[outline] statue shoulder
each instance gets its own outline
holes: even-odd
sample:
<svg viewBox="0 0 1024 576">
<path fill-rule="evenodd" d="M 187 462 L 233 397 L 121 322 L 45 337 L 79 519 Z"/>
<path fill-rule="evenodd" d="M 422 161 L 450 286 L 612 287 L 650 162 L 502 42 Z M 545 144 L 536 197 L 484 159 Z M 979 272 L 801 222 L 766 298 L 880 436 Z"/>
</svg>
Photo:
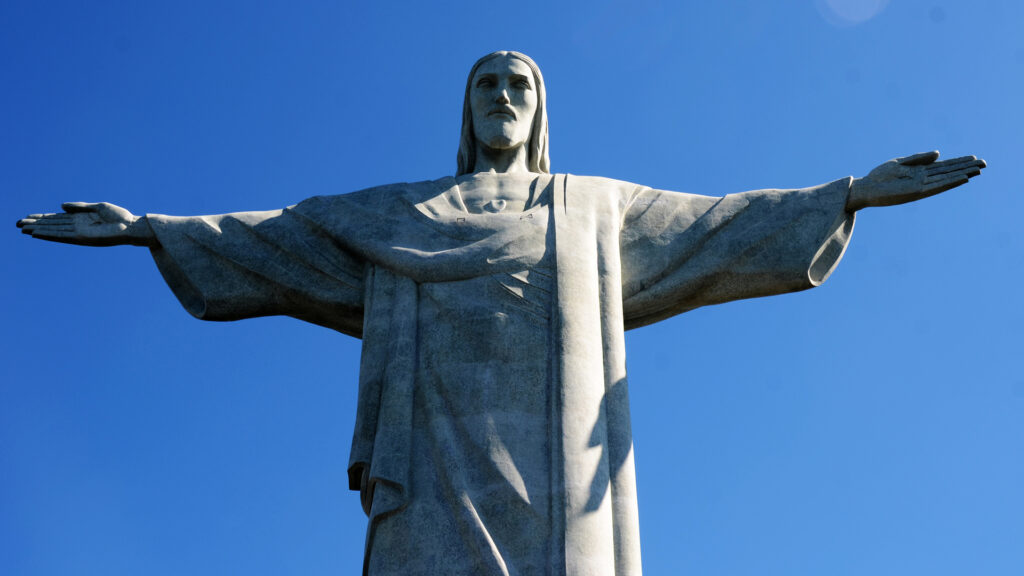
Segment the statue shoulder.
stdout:
<svg viewBox="0 0 1024 576">
<path fill-rule="evenodd" d="M 308 209 L 314 207 L 327 209 L 352 203 L 370 206 L 383 206 L 402 200 L 415 202 L 435 196 L 454 185 L 454 177 L 447 176 L 434 180 L 428 180 L 416 182 L 405 182 L 393 183 L 375 186 L 347 193 L 313 196 L 301 202 L 297 205 Z"/>
<path fill-rule="evenodd" d="M 558 175 L 565 176 L 566 180 L 567 186 L 580 186 L 594 189 L 617 190 L 633 190 L 640 185 L 631 182 L 604 177 L 570 174 Z"/>
<path fill-rule="evenodd" d="M 573 195 L 580 194 L 593 199 L 603 198 L 622 207 L 640 190 L 646 187 L 631 182 L 598 176 L 585 176 L 570 174 L 565 174 L 565 185 L 568 193 Z"/>
</svg>

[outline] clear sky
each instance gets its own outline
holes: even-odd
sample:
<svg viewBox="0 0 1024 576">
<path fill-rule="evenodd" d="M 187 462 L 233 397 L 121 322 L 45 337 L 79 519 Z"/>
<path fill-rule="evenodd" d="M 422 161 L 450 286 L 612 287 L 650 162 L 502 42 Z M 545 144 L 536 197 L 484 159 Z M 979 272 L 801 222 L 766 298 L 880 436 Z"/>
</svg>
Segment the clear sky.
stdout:
<svg viewBox="0 0 1024 576">
<path fill-rule="evenodd" d="M 536 59 L 548 81 L 552 170 L 617 178 L 660 188 L 715 195 L 760 188 L 808 186 L 866 172 L 889 158 L 936 148 L 947 156 L 978 154 L 991 166 L 967 186 L 915 204 L 861 212 L 847 256 L 826 285 L 808 292 L 701 309 L 627 335 L 644 564 L 647 574 L 811 575 L 1024 574 L 1024 387 L 1020 290 L 1024 245 L 1020 232 L 1024 67 L 1024 5 L 1017 1 L 806 0 L 790 2 L 371 2 L 64 2 L 5 0 L 0 6 L 0 185 L 8 229 L 0 237 L 3 313 L 0 361 L 0 573 L 13 575 L 356 574 L 361 564 L 365 519 L 345 477 L 356 393 L 359 341 L 288 317 L 215 324 L 195 321 L 176 303 L 144 249 L 84 248 L 33 241 L 12 226 L 25 213 L 57 210 L 62 201 L 112 201 L 139 213 L 198 214 L 283 207 L 313 195 L 347 192 L 382 183 L 430 179 L 454 173 L 464 77 L 475 58 L 497 49 L 521 50 Z"/>
</svg>

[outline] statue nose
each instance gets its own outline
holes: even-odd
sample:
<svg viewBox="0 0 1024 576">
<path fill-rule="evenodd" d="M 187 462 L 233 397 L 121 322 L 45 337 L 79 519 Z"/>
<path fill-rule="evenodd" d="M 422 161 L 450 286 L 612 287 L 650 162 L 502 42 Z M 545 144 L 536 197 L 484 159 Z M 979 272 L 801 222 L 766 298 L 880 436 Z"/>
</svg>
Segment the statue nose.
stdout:
<svg viewBox="0 0 1024 576">
<path fill-rule="evenodd" d="M 510 100 L 508 96 L 507 91 L 503 89 L 498 95 L 496 101 L 502 104 L 509 104 Z"/>
</svg>

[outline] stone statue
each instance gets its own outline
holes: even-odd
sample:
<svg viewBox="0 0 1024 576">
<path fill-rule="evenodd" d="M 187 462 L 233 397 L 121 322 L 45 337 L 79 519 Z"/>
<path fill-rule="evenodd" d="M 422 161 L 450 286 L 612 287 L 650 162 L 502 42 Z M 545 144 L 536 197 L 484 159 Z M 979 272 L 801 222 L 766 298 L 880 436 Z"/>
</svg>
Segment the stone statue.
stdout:
<svg viewBox="0 0 1024 576">
<path fill-rule="evenodd" d="M 624 331 L 710 304 L 808 289 L 825 282 L 845 251 L 858 209 L 911 202 L 966 183 L 986 166 L 972 155 L 940 162 L 934 151 L 888 161 L 860 179 L 846 178 L 808 189 L 750 191 L 718 198 L 670 192 L 604 178 L 549 173 L 544 82 L 535 62 L 521 53 L 496 51 L 477 61 L 467 79 L 457 175 L 426 182 L 387 185 L 338 196 L 315 197 L 281 210 L 192 217 L 138 216 L 111 204 L 66 203 L 61 214 L 33 214 L 17 222 L 23 232 L 45 240 L 95 246 L 130 244 L 149 247 L 165 280 L 189 313 L 206 320 L 232 320 L 267 315 L 289 315 L 363 339 L 356 426 L 349 468 L 350 489 L 358 490 L 369 521 L 363 573 L 373 575 L 640 575 L 639 535 L 625 363 Z"/>
</svg>

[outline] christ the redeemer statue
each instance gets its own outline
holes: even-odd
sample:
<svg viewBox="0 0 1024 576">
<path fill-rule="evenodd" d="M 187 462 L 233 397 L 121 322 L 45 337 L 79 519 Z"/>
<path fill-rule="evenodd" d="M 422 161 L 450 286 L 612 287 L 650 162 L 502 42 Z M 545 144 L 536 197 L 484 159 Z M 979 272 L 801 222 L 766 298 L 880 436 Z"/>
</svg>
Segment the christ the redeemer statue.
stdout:
<svg viewBox="0 0 1024 576">
<path fill-rule="evenodd" d="M 40 239 L 94 246 L 147 245 L 167 283 L 190 314 L 205 320 L 232 320 L 269 315 L 289 315 L 363 339 L 357 416 L 349 470 L 350 489 L 358 490 L 369 521 L 363 572 L 372 576 L 459 575 L 637 575 L 641 572 L 637 507 L 625 363 L 624 331 L 706 305 L 807 289 L 824 283 L 844 253 L 858 209 L 911 202 L 966 183 L 986 165 L 972 156 L 939 162 L 935 151 L 885 162 L 862 179 L 846 178 L 808 189 L 757 191 L 714 197 L 664 191 L 606 178 L 550 173 L 544 82 L 535 62 L 521 53 L 496 51 L 477 61 L 467 79 L 457 175 L 419 183 L 392 184 L 343 195 L 315 197 L 281 210 L 192 217 L 138 216 L 112 204 L 67 203 L 60 214 L 33 214 L 18 222 L 22 231 Z"/>
</svg>

